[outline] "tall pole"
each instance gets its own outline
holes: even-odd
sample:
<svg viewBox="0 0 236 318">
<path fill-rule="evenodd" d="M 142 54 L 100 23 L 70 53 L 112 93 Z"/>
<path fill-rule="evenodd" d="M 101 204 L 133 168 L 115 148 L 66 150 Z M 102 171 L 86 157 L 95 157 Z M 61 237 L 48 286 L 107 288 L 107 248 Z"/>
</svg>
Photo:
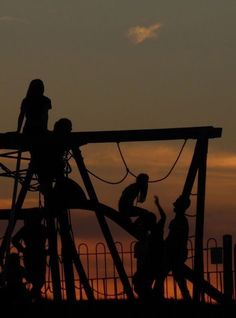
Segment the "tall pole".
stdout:
<svg viewBox="0 0 236 318">
<path fill-rule="evenodd" d="M 99 202 L 97 196 L 90 179 L 83 160 L 80 150 L 74 147 L 72 149 L 73 154 L 85 186 L 87 190 L 89 196 L 91 200 L 94 204 L 95 207 L 97 203 L 97 208 L 95 209 L 95 213 L 106 241 L 114 262 L 118 273 L 123 285 L 126 294 L 129 299 L 134 299 L 134 295 L 126 273 L 119 255 L 113 240 L 111 233 L 101 209 L 99 209 Z"/>
<path fill-rule="evenodd" d="M 182 193 L 185 197 L 189 197 L 191 194 L 191 193 L 196 176 L 199 166 L 199 147 L 200 149 L 199 141 L 197 141 L 194 151 L 191 163 L 189 169 L 186 179 L 183 189 Z"/>
<path fill-rule="evenodd" d="M 200 302 L 202 294 L 202 288 L 204 280 L 204 271 L 203 248 L 204 223 L 205 194 L 206 184 L 207 150 L 208 152 L 208 139 L 203 137 L 199 141 L 199 167 L 198 172 L 197 201 L 196 216 L 195 239 L 195 248 L 194 267 L 194 271 L 195 281 L 193 289 L 193 298 L 195 302 Z"/>
<path fill-rule="evenodd" d="M 46 219 L 47 226 L 48 232 L 48 242 L 49 246 L 50 264 L 51 274 L 52 280 L 53 292 L 54 300 L 59 303 L 62 299 L 61 288 L 59 263 L 58 254 L 57 233 L 55 223 L 55 219 L 50 210 L 47 206 L 47 203 L 45 206 L 46 214 L 47 212 Z"/>
<path fill-rule="evenodd" d="M 72 258 L 72 249 L 70 245 L 70 241 L 69 237 L 70 233 L 70 229 L 68 219 L 68 211 L 64 208 L 59 214 L 58 219 L 60 227 L 61 247 L 62 260 L 64 269 L 65 279 L 66 290 L 67 300 L 70 302 L 75 302 L 76 300 L 75 288 L 74 279 L 73 263 Z"/>
<path fill-rule="evenodd" d="M 232 236 L 228 234 L 223 236 L 223 266 L 224 286 L 224 302 L 228 304 L 232 302 L 233 292 L 233 271 L 232 264 L 233 260 L 232 253 Z"/>
</svg>

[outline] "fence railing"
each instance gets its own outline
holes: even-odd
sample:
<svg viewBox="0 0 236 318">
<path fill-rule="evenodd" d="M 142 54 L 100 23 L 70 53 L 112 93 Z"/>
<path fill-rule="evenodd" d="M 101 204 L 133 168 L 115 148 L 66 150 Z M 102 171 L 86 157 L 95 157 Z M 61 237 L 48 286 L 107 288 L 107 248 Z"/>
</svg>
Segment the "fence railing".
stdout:
<svg viewBox="0 0 236 318">
<path fill-rule="evenodd" d="M 98 300 L 103 299 L 126 299 L 122 283 L 117 272 L 112 258 L 106 244 L 102 242 L 98 242 L 94 246 L 90 246 L 85 243 L 78 244 L 77 249 L 82 263 L 91 287 L 94 293 L 94 297 Z M 207 242 L 206 248 L 203 250 L 205 267 L 204 272 L 204 279 L 221 292 L 224 293 L 224 280 L 223 257 L 223 248 L 217 244 L 217 240 L 210 238 Z M 130 282 L 132 285 L 132 277 L 136 270 L 136 260 L 134 257 L 134 247 L 135 241 L 131 241 L 129 245 L 124 245 L 120 242 L 116 242 L 115 244 Z M 169 299 L 181 299 L 181 295 L 177 285 L 173 278 L 172 273 L 170 272 L 165 282 L 164 291 L 165 289 L 165 297 Z M 75 275 L 75 282 L 76 296 L 77 300 L 87 299 L 82 284 L 78 275 Z M 191 240 L 189 240 L 188 257 L 186 264 L 191 268 L 193 268 L 194 256 L 194 248 Z M 51 277 L 48 271 L 48 278 L 45 284 L 44 293 L 46 297 L 52 297 Z M 65 300 L 66 298 L 65 285 L 62 262 L 60 262 L 61 266 L 60 270 L 62 279 L 61 280 L 62 295 Z M 211 303 L 215 301 L 208 295 L 204 295 L 204 301 Z M 188 281 L 188 288 L 192 294 L 192 284 Z M 234 288 L 232 298 L 236 300 L 235 286 Z M 233 279 L 235 282 L 235 272 L 233 269 Z"/>
</svg>

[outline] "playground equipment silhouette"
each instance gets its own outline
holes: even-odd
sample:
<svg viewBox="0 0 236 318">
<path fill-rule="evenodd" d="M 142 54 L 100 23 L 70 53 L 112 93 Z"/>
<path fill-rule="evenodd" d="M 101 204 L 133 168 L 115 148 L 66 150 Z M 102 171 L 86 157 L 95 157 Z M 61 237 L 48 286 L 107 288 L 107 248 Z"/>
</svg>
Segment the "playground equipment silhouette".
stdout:
<svg viewBox="0 0 236 318">
<path fill-rule="evenodd" d="M 196 140 L 195 148 L 182 192 L 184 196 L 189 197 L 196 178 L 197 182 L 195 237 L 195 253 L 193 270 L 186 266 L 184 267 L 185 277 L 193 283 L 193 299 L 198 303 L 205 292 L 218 302 L 224 302 L 224 295 L 206 281 L 203 276 L 204 271 L 203 246 L 204 213 L 208 142 L 212 138 L 221 138 L 222 128 L 207 127 L 195 127 L 117 131 L 73 132 L 64 140 L 59 139 L 52 142 L 60 144 L 64 143 L 73 156 L 87 192 L 87 196 L 80 193 L 75 201 L 73 193 L 73 181 L 71 184 L 71 198 L 69 190 L 67 202 L 63 201 L 64 205 L 61 214 L 52 214 L 46 203 L 44 207 L 47 218 L 47 225 L 49 232 L 50 265 L 52 275 L 53 295 L 54 301 L 60 301 L 62 298 L 58 260 L 57 241 L 57 235 L 55 227 L 55 219 L 57 219 L 60 229 L 60 236 L 62 248 L 62 255 L 66 286 L 66 296 L 68 301 L 74 302 L 76 298 L 74 282 L 74 266 L 78 274 L 88 300 L 94 300 L 94 294 L 75 245 L 70 230 L 67 209 L 86 209 L 94 212 L 112 257 L 124 289 L 128 299 L 134 299 L 135 296 L 116 247 L 114 243 L 112 234 L 106 220 L 106 216 L 123 228 L 135 238 L 139 239 L 140 235 L 132 223 L 122 218 L 119 212 L 99 201 L 82 156 L 82 146 L 91 143 L 110 143 L 135 142 L 166 140 Z M 15 183 L 11 209 L 1 209 L 0 214 L 0 219 L 9 219 L 8 224 L 1 244 L 0 257 L 2 269 L 6 265 L 12 236 L 17 220 L 24 217 L 25 213 L 35 213 L 35 209 L 22 209 L 27 192 L 35 185 L 34 172 L 31 160 L 26 170 L 20 171 L 20 161 L 18 156 L 17 168 L 14 174 L 7 167 L 1 164 L 3 172 L 1 175 L 15 178 Z M 48 146 L 48 138 L 28 136 L 13 132 L 0 134 L 0 149 L 13 150 L 4 156 L 14 157 L 14 150 L 22 154 L 30 149 L 32 145 L 36 147 Z M 22 185 L 18 194 L 18 184 Z"/>
</svg>

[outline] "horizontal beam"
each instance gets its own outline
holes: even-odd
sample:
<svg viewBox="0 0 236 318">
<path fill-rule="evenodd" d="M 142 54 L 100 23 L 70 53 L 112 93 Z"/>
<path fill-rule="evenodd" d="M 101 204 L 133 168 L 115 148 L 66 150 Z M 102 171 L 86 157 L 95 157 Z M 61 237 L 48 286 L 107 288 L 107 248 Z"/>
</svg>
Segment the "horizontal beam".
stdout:
<svg viewBox="0 0 236 318">
<path fill-rule="evenodd" d="M 85 210 L 93 212 L 97 209 L 106 217 L 107 217 L 121 227 L 131 235 L 136 238 L 140 238 L 140 233 L 137 232 L 135 227 L 133 223 L 123 217 L 120 212 L 117 211 L 111 207 L 101 203 L 97 203 L 95 204 L 89 200 L 82 202 L 78 202 L 67 207 L 71 211 L 75 211 L 80 213 L 81 210 Z M 27 215 L 32 215 L 39 214 L 43 217 L 45 217 L 46 210 L 35 207 L 33 208 L 29 208 L 21 209 L 16 215 L 16 220 L 24 220 Z M 10 209 L 0 209 L 0 220 L 9 220 L 11 211 Z"/>
<path fill-rule="evenodd" d="M 95 143 L 129 142 L 148 141 L 189 139 L 210 138 L 220 138 L 222 133 L 222 128 L 215 128 L 211 126 L 205 126 L 203 127 L 170 128 L 164 129 L 153 129 L 133 130 L 111 131 L 100 131 L 78 132 L 72 132 L 66 140 L 62 140 L 71 147 L 76 146 L 81 146 L 86 144 Z M 51 141 L 52 132 L 50 131 L 46 134 L 38 137 L 28 136 L 14 132 L 2 133 L 0 135 L 0 149 L 28 149 L 30 145 L 45 144 Z M 54 142 L 62 143 L 61 139 L 56 141 L 54 138 Z"/>
<path fill-rule="evenodd" d="M 42 209 L 35 207 L 33 208 L 24 208 L 17 212 L 16 215 L 16 219 L 19 220 L 24 220 L 27 215 L 38 213 L 41 213 Z M 9 220 L 10 216 L 12 210 L 10 209 L 0 209 L 0 220 Z"/>
<path fill-rule="evenodd" d="M 98 143 L 121 142 L 125 142 L 148 141 L 167 140 L 188 139 L 197 139 L 202 137 L 211 138 L 217 138 L 221 137 L 222 132 L 222 128 L 206 127 L 192 127 L 188 128 L 151 129 L 135 130 L 111 131 L 103 131 L 72 133 L 74 140 L 80 140 L 80 139 L 86 143 Z"/>
</svg>

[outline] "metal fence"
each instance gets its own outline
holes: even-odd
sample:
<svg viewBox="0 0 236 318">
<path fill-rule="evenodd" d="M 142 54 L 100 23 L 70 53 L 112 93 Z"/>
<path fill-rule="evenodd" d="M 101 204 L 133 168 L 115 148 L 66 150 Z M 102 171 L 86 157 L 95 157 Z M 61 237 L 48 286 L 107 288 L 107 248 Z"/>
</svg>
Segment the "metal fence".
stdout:
<svg viewBox="0 0 236 318">
<path fill-rule="evenodd" d="M 89 281 L 91 287 L 94 293 L 94 297 L 98 300 L 105 299 L 126 299 L 122 283 L 117 272 L 112 258 L 106 244 L 102 242 L 98 242 L 94 246 L 90 246 L 85 243 L 78 244 L 77 249 Z M 211 237 L 207 242 L 206 247 L 204 250 L 204 262 L 205 266 L 204 273 L 204 278 L 213 286 L 223 293 L 224 291 L 224 279 L 223 256 L 223 247 L 218 245 L 217 241 Z M 132 277 L 136 270 L 136 260 L 134 257 L 134 247 L 135 241 L 131 241 L 127 246 L 118 241 L 115 244 L 130 282 L 132 285 Z M 165 282 L 165 297 L 169 299 L 181 299 L 181 295 L 177 285 L 170 272 Z M 85 292 L 78 276 L 75 277 L 76 296 L 77 300 L 87 299 Z M 192 241 L 189 239 L 188 254 L 188 259 L 186 263 L 190 268 L 193 268 L 194 260 L 194 249 Z M 52 295 L 50 272 L 48 272 L 48 278 L 45 286 L 44 293 L 46 297 L 51 297 Z M 62 262 L 60 258 L 61 270 L 61 285 L 63 298 L 66 299 L 65 285 Z M 204 295 L 204 301 L 211 303 L 215 301 L 208 295 Z M 235 285 L 233 291 L 232 297 L 235 301 L 236 299 Z M 236 279 L 234 269 L 232 269 L 232 274 L 234 283 Z M 188 286 L 191 293 L 193 288 L 191 283 L 188 282 Z"/>
</svg>

